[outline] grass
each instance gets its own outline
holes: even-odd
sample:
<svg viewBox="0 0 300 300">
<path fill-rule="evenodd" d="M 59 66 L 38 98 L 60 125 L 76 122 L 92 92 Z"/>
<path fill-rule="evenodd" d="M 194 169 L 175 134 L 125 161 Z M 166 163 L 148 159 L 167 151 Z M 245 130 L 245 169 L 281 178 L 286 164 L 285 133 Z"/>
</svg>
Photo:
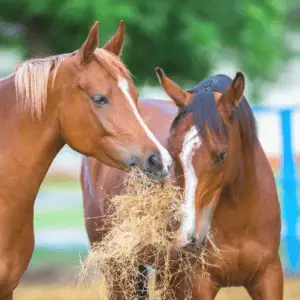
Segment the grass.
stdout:
<svg viewBox="0 0 300 300">
<path fill-rule="evenodd" d="M 65 209 L 41 210 L 36 212 L 35 217 L 34 223 L 35 229 L 55 229 L 68 228 L 72 228 L 76 229 L 83 228 L 84 223 L 83 208 L 79 206 L 70 207 Z"/>
<path fill-rule="evenodd" d="M 87 251 L 52 251 L 45 249 L 35 249 L 31 262 L 30 267 L 33 268 L 39 268 L 51 266 L 53 267 L 55 266 L 60 267 L 58 266 L 71 267 L 75 267 L 80 265 L 80 260 L 85 259 L 83 258 L 87 255 Z"/>
<path fill-rule="evenodd" d="M 44 192 L 57 192 L 59 199 L 62 204 L 61 206 L 57 205 L 56 207 L 50 207 L 48 208 L 45 204 L 45 208 L 35 209 L 35 214 L 34 223 L 35 229 L 53 229 L 68 228 L 72 228 L 76 229 L 83 228 L 84 224 L 84 220 L 82 203 L 74 203 L 74 205 L 64 206 L 64 197 L 63 193 L 78 191 L 79 195 L 81 195 L 81 189 L 80 185 L 79 180 L 73 178 L 61 177 L 47 176 L 43 182 L 40 190 Z M 56 203 L 58 199 L 53 199 Z M 60 191 L 63 192 L 60 196 Z"/>
<path fill-rule="evenodd" d="M 72 189 L 76 189 L 80 190 L 81 189 L 79 180 L 74 178 L 68 177 L 55 176 L 51 176 L 47 175 L 41 186 L 41 189 L 46 190 L 61 189 L 65 190 Z"/>
<path fill-rule="evenodd" d="M 22 285 L 16 289 L 14 299 L 17 300 L 65 300 L 69 299 L 76 300 L 107 300 L 106 293 L 101 284 L 96 284 L 89 286 L 81 286 L 79 287 L 74 285 L 58 286 L 47 285 L 43 286 L 26 286 Z M 215 300 L 251 300 L 244 288 L 228 288 L 226 289 L 222 289 Z M 300 294 L 300 279 L 291 279 L 285 281 L 284 296 L 284 300 L 299 300 Z"/>
</svg>

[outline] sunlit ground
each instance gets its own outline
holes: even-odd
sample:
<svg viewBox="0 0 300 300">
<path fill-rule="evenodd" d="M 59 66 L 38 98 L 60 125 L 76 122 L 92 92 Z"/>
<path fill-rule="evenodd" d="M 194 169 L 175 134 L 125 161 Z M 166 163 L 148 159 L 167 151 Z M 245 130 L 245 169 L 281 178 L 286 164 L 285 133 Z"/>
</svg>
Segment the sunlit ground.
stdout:
<svg viewBox="0 0 300 300">
<path fill-rule="evenodd" d="M 78 287 L 69 285 L 62 287 L 47 285 L 48 286 L 25 287 L 27 286 L 20 287 L 16 290 L 14 299 L 19 300 L 64 300 L 68 299 L 77 300 L 107 300 L 105 291 L 98 285 L 82 287 Z M 218 296 L 217 296 L 216 300 L 249 300 L 251 299 L 243 288 L 229 288 L 225 289 L 222 289 Z M 285 285 L 284 300 L 300 300 L 300 280 L 294 280 L 286 280 Z"/>
</svg>

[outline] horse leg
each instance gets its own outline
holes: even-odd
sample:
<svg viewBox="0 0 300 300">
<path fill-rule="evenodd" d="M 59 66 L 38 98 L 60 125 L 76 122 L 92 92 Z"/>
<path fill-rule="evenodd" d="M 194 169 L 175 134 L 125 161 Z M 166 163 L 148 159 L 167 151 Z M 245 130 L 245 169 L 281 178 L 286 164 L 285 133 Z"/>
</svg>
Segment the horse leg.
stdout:
<svg viewBox="0 0 300 300">
<path fill-rule="evenodd" d="M 139 274 L 137 278 L 136 287 L 136 291 L 135 289 L 136 294 L 136 298 L 137 300 L 141 300 L 148 299 L 148 293 L 147 284 L 148 278 L 147 269 L 145 266 L 141 265 L 139 267 Z M 134 296 L 130 297 L 129 298 L 128 292 L 124 291 L 120 286 L 117 281 L 114 281 L 113 283 L 111 295 L 110 294 L 109 299 L 116 300 L 134 299 L 135 297 Z"/>
<path fill-rule="evenodd" d="M 192 283 L 192 299 L 195 300 L 211 300 L 215 299 L 216 296 L 220 288 L 220 287 L 211 281 L 210 278 L 193 278 Z"/>
<path fill-rule="evenodd" d="M 169 288 L 173 295 L 172 295 L 174 299 L 179 300 L 191 299 L 191 286 L 190 281 L 186 273 L 181 270 L 180 269 L 176 262 L 175 264 L 177 265 L 175 269 L 171 267 L 171 271 L 170 286 Z"/>
<path fill-rule="evenodd" d="M 20 278 L 25 270 L 27 265 L 27 261 L 26 263 L 22 262 L 19 263 L 21 264 L 16 264 L 10 261 L 14 261 L 14 257 L 4 259 L 0 257 L 0 300 L 12 300 L 13 298 L 13 293 L 14 289 L 18 286 Z M 19 261 L 16 257 L 15 260 L 15 261 Z"/>
<path fill-rule="evenodd" d="M 1 279 L 0 286 L 0 300 L 12 300 L 13 298 L 13 292 L 14 290 L 17 286 L 19 282 L 19 278 L 14 278 L 16 279 L 11 278 L 9 274 L 5 274 L 4 273 L 0 274 L 2 281 Z"/>
<path fill-rule="evenodd" d="M 13 292 L 10 293 L 6 296 L 1 298 L 1 300 L 13 300 Z"/>
<path fill-rule="evenodd" d="M 139 274 L 137 279 L 136 292 L 137 300 L 149 299 L 148 298 L 148 290 L 147 286 L 148 276 L 147 268 L 143 265 L 139 265 Z"/>
<path fill-rule="evenodd" d="M 20 278 L 25 270 L 25 266 L 24 268 L 21 263 L 19 264 L 20 263 L 15 264 L 15 261 L 18 261 L 17 257 L 7 257 L 5 258 L 0 256 L 0 300 L 12 300 L 13 298 L 13 293 L 14 289 L 18 286 Z"/>
<path fill-rule="evenodd" d="M 126 291 L 123 290 L 118 283 L 119 282 L 114 281 L 113 283 L 111 292 L 109 292 L 108 299 L 111 300 L 124 300 L 128 299 L 128 294 L 127 296 Z"/>
<path fill-rule="evenodd" d="M 32 221 L 27 228 L 27 224 L 23 225 L 25 233 L 23 234 L 19 232 L 18 233 L 13 232 L 18 239 L 15 238 L 14 244 L 12 240 L 9 235 L 6 236 L 1 229 L 0 236 L 3 236 L 7 237 L 7 239 L 3 239 L 6 243 L 1 243 L 0 248 L 0 300 L 13 300 L 13 291 L 18 285 L 21 277 L 25 271 L 30 261 L 32 254 L 34 246 L 33 232 L 32 227 Z M 6 242 L 9 240 L 10 243 Z"/>
<path fill-rule="evenodd" d="M 263 276 L 258 281 L 254 282 L 256 284 L 246 288 L 249 294 L 253 300 L 283 300 L 283 276 L 281 263 L 279 257 L 276 262 L 272 264 L 268 265 Z"/>
</svg>

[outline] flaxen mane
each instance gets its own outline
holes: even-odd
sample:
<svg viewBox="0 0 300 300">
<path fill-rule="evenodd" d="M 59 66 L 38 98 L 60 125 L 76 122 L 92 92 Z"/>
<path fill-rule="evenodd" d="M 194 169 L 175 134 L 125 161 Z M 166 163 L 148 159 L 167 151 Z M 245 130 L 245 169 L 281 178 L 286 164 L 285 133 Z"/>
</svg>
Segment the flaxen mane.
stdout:
<svg viewBox="0 0 300 300">
<path fill-rule="evenodd" d="M 77 51 L 70 54 L 65 54 L 53 56 L 41 59 L 34 59 L 26 61 L 18 67 L 15 76 L 16 96 L 18 102 L 22 104 L 23 108 L 30 111 L 32 115 L 37 117 L 39 119 L 41 118 L 47 102 L 47 90 L 50 73 L 53 69 L 53 80 L 52 87 L 53 87 L 56 75 L 59 68 L 64 59 L 69 55 L 75 55 Z M 129 78 L 130 74 L 126 67 L 117 56 L 114 55 L 109 52 L 102 49 L 96 49 L 95 53 L 95 57 L 100 65 L 113 77 L 117 79 L 121 77 Z"/>
</svg>

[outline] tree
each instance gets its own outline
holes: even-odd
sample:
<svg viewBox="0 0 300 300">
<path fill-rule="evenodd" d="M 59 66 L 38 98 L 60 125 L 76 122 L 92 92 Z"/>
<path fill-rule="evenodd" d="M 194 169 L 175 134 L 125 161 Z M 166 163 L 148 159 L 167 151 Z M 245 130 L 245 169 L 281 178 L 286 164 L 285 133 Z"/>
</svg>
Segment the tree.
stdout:
<svg viewBox="0 0 300 300">
<path fill-rule="evenodd" d="M 284 4 L 284 0 L 228 0 L 224 1 L 216 0 L 205 1 L 193 0 L 151 0 L 147 1 L 127 0 L 118 1 L 114 0 L 50 0 L 46 1 L 36 0 L 19 0 L 17 5 L 13 0 L 0 0 L 0 18 L 8 22 L 22 24 L 24 28 L 23 34 L 28 42 L 23 45 L 26 52 L 26 58 L 38 55 L 44 55 L 69 52 L 79 48 L 85 38 L 90 27 L 96 19 L 100 21 L 100 40 L 103 44 L 115 31 L 121 18 L 126 22 L 126 44 L 123 55 L 123 59 L 138 80 L 137 84 L 152 83 L 158 83 L 153 70 L 156 65 L 163 67 L 170 76 L 182 84 L 187 81 L 198 82 L 209 74 L 213 66 L 223 59 L 234 62 L 240 69 L 246 73 L 251 81 L 259 86 L 263 82 L 276 79 L 278 71 L 289 52 L 284 41 L 287 24 L 286 19 L 287 9 Z"/>
</svg>

